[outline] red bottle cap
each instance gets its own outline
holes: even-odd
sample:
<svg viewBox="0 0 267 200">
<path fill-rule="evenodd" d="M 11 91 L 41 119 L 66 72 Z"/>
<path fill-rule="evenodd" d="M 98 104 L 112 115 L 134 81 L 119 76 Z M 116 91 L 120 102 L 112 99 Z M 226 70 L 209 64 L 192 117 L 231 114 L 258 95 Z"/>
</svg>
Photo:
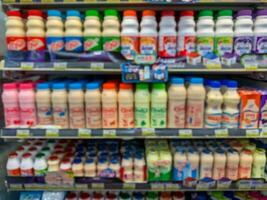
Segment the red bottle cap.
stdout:
<svg viewBox="0 0 267 200">
<path fill-rule="evenodd" d="M 41 10 L 29 10 L 28 12 L 28 16 L 34 16 L 43 17 L 43 14 Z"/>
<path fill-rule="evenodd" d="M 175 14 L 175 12 L 173 11 L 162 11 L 161 14 L 161 16 L 174 16 Z"/>
<path fill-rule="evenodd" d="M 180 14 L 181 17 L 188 16 L 194 16 L 194 11 L 193 11 L 187 10 L 189 11 L 182 11 Z"/>
<path fill-rule="evenodd" d="M 21 17 L 21 14 L 19 10 L 9 10 L 11 11 L 7 11 L 7 16 L 12 17 L 10 16 L 17 17 Z"/>
</svg>

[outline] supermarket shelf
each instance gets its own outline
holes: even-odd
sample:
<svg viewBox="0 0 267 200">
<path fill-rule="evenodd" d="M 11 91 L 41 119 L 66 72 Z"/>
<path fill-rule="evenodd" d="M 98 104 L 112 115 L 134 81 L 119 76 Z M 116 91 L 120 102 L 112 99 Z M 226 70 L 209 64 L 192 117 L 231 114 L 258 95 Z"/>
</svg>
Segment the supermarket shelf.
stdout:
<svg viewBox="0 0 267 200">
<path fill-rule="evenodd" d="M 204 139 L 237 138 L 267 138 L 267 131 L 259 129 L 158 129 L 148 128 L 140 129 L 142 128 L 132 129 L 29 129 L 17 128 L 19 129 L 11 128 L 2 129 L 1 137 L 9 139 L 30 138 L 54 138 L 63 139 L 67 138 L 76 139 L 114 139 L 143 138 L 156 138 L 189 139 Z"/>
<path fill-rule="evenodd" d="M 200 181 L 196 181 L 192 182 L 192 185 L 184 186 L 182 182 L 166 182 L 144 183 L 123 183 L 119 181 L 105 180 L 105 184 L 99 180 L 91 178 L 75 178 L 73 185 L 63 185 L 65 184 L 57 185 L 53 185 L 45 183 L 44 177 L 6 177 L 6 185 L 9 191 L 21 191 L 25 190 L 30 191 L 36 190 L 47 191 L 185 191 L 183 192 L 190 191 L 262 191 L 267 189 L 267 184 L 264 180 L 260 179 L 252 179 L 242 180 L 234 182 L 228 181 L 212 181 L 207 184 Z"/>
</svg>

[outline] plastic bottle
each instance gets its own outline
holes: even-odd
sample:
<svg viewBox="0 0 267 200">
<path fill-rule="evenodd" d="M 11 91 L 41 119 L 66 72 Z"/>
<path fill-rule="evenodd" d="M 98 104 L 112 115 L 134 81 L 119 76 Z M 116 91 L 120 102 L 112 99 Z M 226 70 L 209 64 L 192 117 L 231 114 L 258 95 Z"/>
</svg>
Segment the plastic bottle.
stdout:
<svg viewBox="0 0 267 200">
<path fill-rule="evenodd" d="M 164 83 L 154 83 L 152 87 L 151 98 L 151 127 L 154 128 L 166 128 L 167 126 L 167 95 L 166 88 Z"/>
<path fill-rule="evenodd" d="M 82 52 L 83 50 L 83 39 L 82 26 L 81 17 L 79 11 L 74 10 L 70 10 L 68 11 L 67 12 L 67 18 L 65 24 L 65 50 L 69 52 Z"/>
<path fill-rule="evenodd" d="M 223 107 L 222 126 L 224 128 L 238 128 L 239 126 L 239 109 L 240 97 L 237 91 L 237 82 L 235 81 L 228 81 L 227 86 L 228 88 L 226 92 L 224 93 L 223 98 L 223 103 L 224 101 Z"/>
<path fill-rule="evenodd" d="M 198 152 L 191 149 L 191 150 L 188 151 L 187 156 L 188 162 L 190 166 L 190 168 L 188 172 L 187 173 L 188 176 L 192 178 L 197 179 L 199 178 L 199 171 L 200 157 Z"/>
<path fill-rule="evenodd" d="M 240 153 L 240 157 L 239 172 L 239 179 L 251 178 L 252 164 L 253 160 L 253 156 L 251 151 L 249 150 L 244 150 Z"/>
<path fill-rule="evenodd" d="M 214 51 L 214 37 L 215 35 L 214 30 L 213 11 L 209 10 L 204 10 L 199 12 L 199 17 L 197 23 L 197 50 L 200 55 L 203 56 Z"/>
<path fill-rule="evenodd" d="M 258 10 L 256 16 L 256 20 L 254 23 L 254 52 L 258 54 L 260 53 L 262 54 L 267 53 L 267 19 L 267 11 L 266 9 L 264 10 Z"/>
<path fill-rule="evenodd" d="M 155 11 L 151 10 L 144 10 L 142 13 L 142 18 L 140 26 L 141 26 L 140 37 L 140 54 L 147 55 L 157 55 L 158 45 L 158 37 L 157 26 L 158 26 L 155 15 L 156 15 Z"/>
<path fill-rule="evenodd" d="M 84 95 L 83 88 L 81 83 L 71 83 L 69 86 L 68 98 L 69 110 L 70 128 L 77 128 L 75 129 L 81 128 L 85 128 L 85 122 L 84 103 Z"/>
<path fill-rule="evenodd" d="M 204 107 L 206 94 L 205 89 L 203 85 L 203 79 L 201 78 L 191 78 L 190 80 L 190 84 L 187 90 L 187 94 L 186 121 L 186 128 L 203 128 L 204 120 Z"/>
<path fill-rule="evenodd" d="M 86 127 L 89 128 L 101 128 L 102 126 L 102 119 L 101 114 L 102 116 L 101 107 L 101 93 L 99 89 L 99 84 L 95 82 L 87 84 L 87 89 L 85 94 L 85 98 L 86 116 Z"/>
<path fill-rule="evenodd" d="M 69 128 L 69 119 L 68 115 L 67 98 L 67 94 L 66 87 L 65 83 L 54 83 L 52 86 L 53 91 L 52 92 L 51 96 L 52 100 L 52 107 L 53 113 L 54 125 L 57 125 L 61 127 L 62 128 Z"/>
<path fill-rule="evenodd" d="M 31 127 L 36 125 L 37 123 L 36 111 L 35 100 L 35 96 L 34 87 L 32 83 L 21 83 L 19 86 L 19 98 L 20 114 L 21 126 Z"/>
<path fill-rule="evenodd" d="M 49 10 L 47 13 L 48 17 L 46 23 L 46 29 L 47 27 L 46 36 L 46 41 L 48 50 L 52 52 L 56 52 L 63 51 L 64 49 L 64 27 L 62 19 L 61 12 L 56 10 Z"/>
<path fill-rule="evenodd" d="M 207 94 L 206 102 L 205 119 L 205 127 L 208 128 L 221 128 L 222 120 L 222 110 L 223 96 L 221 95 L 220 88 L 220 82 L 216 81 L 212 81 L 210 86 L 211 86 L 210 90 Z"/>
<path fill-rule="evenodd" d="M 34 176 L 33 165 L 32 155 L 30 153 L 26 153 L 24 154 L 23 154 L 20 165 L 21 175 L 22 176 L 26 177 L 29 176 Z"/>
<path fill-rule="evenodd" d="M 180 151 L 176 151 L 174 155 L 174 159 L 173 174 L 173 180 L 176 181 L 182 181 L 186 179 L 186 170 L 187 158 L 186 153 L 182 150 L 178 150 Z"/>
<path fill-rule="evenodd" d="M 239 12 L 238 10 L 237 17 L 235 23 L 234 42 L 234 50 L 235 54 L 239 57 L 245 54 L 249 54 L 252 52 L 253 48 L 253 41 L 254 37 L 253 26 L 252 14 L 252 10 L 240 10 Z"/>
<path fill-rule="evenodd" d="M 120 89 L 118 94 L 119 116 L 119 128 L 133 128 L 134 126 L 134 101 L 133 86 L 130 84 L 125 84 L 121 83 L 120 85 Z"/>
<path fill-rule="evenodd" d="M 121 54 L 128 60 L 133 60 L 138 53 L 139 51 L 139 23 L 138 23 L 136 11 L 132 10 L 127 10 L 123 12 L 123 20 L 121 24 L 122 28 L 121 35 Z"/>
<path fill-rule="evenodd" d="M 150 98 L 149 85 L 145 83 L 138 83 L 137 85 L 136 83 L 135 100 L 135 127 L 138 128 L 150 128 Z"/>
<path fill-rule="evenodd" d="M 227 151 L 227 155 L 226 172 L 226 177 L 231 180 L 237 180 L 238 178 L 239 162 L 240 158 L 239 157 L 239 153 L 235 150 L 231 150 L 231 149 Z"/>
<path fill-rule="evenodd" d="M 185 128 L 185 116 L 186 102 L 186 98 L 187 94 L 186 89 L 184 85 L 184 79 L 180 78 L 172 78 L 171 80 L 171 84 L 168 90 L 168 128 Z"/>
<path fill-rule="evenodd" d="M 38 10 L 29 10 L 28 13 L 28 19 L 26 24 L 27 28 L 26 37 L 27 35 L 27 48 L 28 52 L 27 59 L 29 61 L 44 61 L 45 59 L 45 50 L 46 46 L 45 37 L 45 27 L 43 19 L 43 15 L 42 11 Z"/>
<path fill-rule="evenodd" d="M 8 176 L 19 176 L 21 175 L 20 168 L 20 163 L 19 158 L 17 153 L 10 153 L 8 157 L 8 159 L 6 167 Z"/>
<path fill-rule="evenodd" d="M 48 167 L 45 157 L 45 155 L 41 153 L 38 153 L 35 158 L 34 165 L 33 164 L 34 171 L 34 175 L 37 176 L 45 176 L 47 172 L 47 167 Z"/>
<path fill-rule="evenodd" d="M 5 126 L 8 127 L 16 126 L 20 125 L 20 113 L 18 96 L 18 92 L 17 87 L 15 83 L 6 83 L 4 84 L 3 85 L 3 89 L 2 98 L 4 110 L 5 122 Z"/>
<path fill-rule="evenodd" d="M 84 175 L 84 165 L 81 158 L 76 158 L 73 160 L 72 167 L 72 171 L 75 177 L 83 177 Z"/>
<path fill-rule="evenodd" d="M 186 56 L 188 53 L 195 52 L 196 48 L 196 33 L 195 28 L 194 11 L 182 11 L 180 15 L 180 19 L 178 25 L 178 36 L 177 45 L 178 51 L 177 49 L 178 56 Z"/>
<path fill-rule="evenodd" d="M 101 25 L 99 17 L 99 12 L 96 10 L 87 10 L 86 13 L 86 17 L 84 23 L 84 51 L 98 51 L 102 49 L 101 36 Z"/>
<path fill-rule="evenodd" d="M 25 59 L 24 56 L 26 49 L 27 45 L 26 44 L 26 37 L 24 27 L 24 25 L 20 11 L 16 10 L 9 10 L 11 11 L 7 11 L 6 28 L 6 38 L 7 54 L 7 58 L 11 60 L 19 61 L 23 61 Z"/>
<path fill-rule="evenodd" d="M 265 176 L 266 159 L 266 153 L 264 149 L 259 149 L 255 150 L 255 151 L 253 155 L 253 159 L 252 174 L 252 178 L 264 178 Z"/>
<path fill-rule="evenodd" d="M 219 56 L 223 56 L 227 53 L 232 53 L 233 51 L 233 37 L 234 35 L 233 30 L 233 26 L 234 26 L 232 17 L 233 13 L 232 10 L 221 10 L 220 12 L 219 10 L 218 17 L 216 23 L 215 43 L 215 51 Z"/>
<path fill-rule="evenodd" d="M 105 10 L 104 13 L 104 20 L 102 25 L 103 27 L 102 39 L 103 43 L 103 50 L 105 51 L 120 52 L 120 35 L 121 37 L 120 30 L 120 25 L 118 17 L 118 12 L 115 10 Z"/>
<path fill-rule="evenodd" d="M 225 177 L 225 171 L 226 161 L 226 157 L 225 152 L 221 149 L 217 149 L 214 153 L 214 157 L 213 174 L 213 179 L 215 180 L 219 180 Z"/>
<path fill-rule="evenodd" d="M 165 58 L 169 58 L 176 57 L 177 49 L 176 44 L 177 46 L 177 35 L 176 28 L 175 15 L 174 11 L 162 11 L 161 16 L 161 20 L 159 26 L 160 26 L 159 37 L 159 56 Z"/>
<path fill-rule="evenodd" d="M 118 122 L 117 103 L 118 99 L 117 98 L 117 94 L 116 87 L 115 83 L 105 83 L 103 84 L 102 99 L 102 127 L 105 128 L 117 128 L 118 126 Z"/>
<path fill-rule="evenodd" d="M 37 112 L 38 120 L 38 124 L 41 125 L 52 125 L 53 123 L 52 111 L 51 100 L 51 93 L 49 85 L 49 83 L 39 83 L 38 85 L 37 83 L 36 100 Z"/>
</svg>

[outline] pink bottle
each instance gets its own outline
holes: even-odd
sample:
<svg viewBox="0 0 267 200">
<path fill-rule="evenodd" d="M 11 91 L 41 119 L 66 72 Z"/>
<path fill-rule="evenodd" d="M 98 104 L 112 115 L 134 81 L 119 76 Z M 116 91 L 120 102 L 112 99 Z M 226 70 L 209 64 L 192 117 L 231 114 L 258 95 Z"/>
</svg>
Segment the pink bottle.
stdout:
<svg viewBox="0 0 267 200">
<path fill-rule="evenodd" d="M 6 127 L 9 127 L 16 126 L 20 125 L 19 107 L 18 98 L 18 94 L 17 87 L 15 83 L 7 83 L 3 85 L 3 89 L 2 98 L 4 108 L 5 122 Z"/>
<path fill-rule="evenodd" d="M 37 122 L 36 111 L 35 100 L 35 96 L 34 85 L 31 83 L 21 83 L 19 86 L 20 91 L 19 92 L 19 100 L 20 112 L 21 126 L 26 126 L 28 127 L 35 126 Z"/>
</svg>

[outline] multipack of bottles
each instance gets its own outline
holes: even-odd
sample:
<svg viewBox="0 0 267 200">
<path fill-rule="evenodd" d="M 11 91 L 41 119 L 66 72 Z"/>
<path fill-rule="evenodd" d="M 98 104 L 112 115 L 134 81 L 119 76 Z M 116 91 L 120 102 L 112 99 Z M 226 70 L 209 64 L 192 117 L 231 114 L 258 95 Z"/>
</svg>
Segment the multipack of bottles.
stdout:
<svg viewBox="0 0 267 200">
<path fill-rule="evenodd" d="M 243 55 L 252 53 L 261 54 L 267 53 L 266 43 L 267 33 L 267 10 L 259 10 L 254 13 L 250 10 L 241 10 L 237 12 L 235 18 L 232 10 L 222 10 L 215 13 L 210 10 L 204 10 L 197 13 L 191 10 L 183 11 L 177 14 L 173 11 L 162 11 L 158 20 L 156 16 L 156 12 L 152 10 L 143 10 L 140 22 L 137 11 L 133 10 L 125 10 L 121 21 L 117 10 L 105 10 L 103 14 L 96 10 L 88 10 L 84 13 L 74 10 L 69 10 L 63 13 L 57 10 L 49 10 L 47 13 L 47 19 L 44 18 L 45 13 L 40 10 L 28 10 L 27 15 L 26 24 L 19 10 L 12 10 L 7 12 L 6 29 L 7 27 L 6 38 L 8 57 L 12 60 L 45 61 L 45 50 L 52 52 L 58 52 L 63 51 L 76 53 L 83 52 L 102 51 L 120 52 L 124 55 L 126 59 L 133 60 L 135 56 L 139 54 L 146 55 L 157 55 L 163 58 L 174 58 L 178 56 L 185 56 L 191 53 L 197 52 L 200 56 L 204 56 L 209 53 L 215 53 L 220 57 L 234 54 L 238 57 Z M 180 17 L 176 22 L 176 15 Z M 254 21 L 253 14 L 257 15 Z"/>
</svg>

